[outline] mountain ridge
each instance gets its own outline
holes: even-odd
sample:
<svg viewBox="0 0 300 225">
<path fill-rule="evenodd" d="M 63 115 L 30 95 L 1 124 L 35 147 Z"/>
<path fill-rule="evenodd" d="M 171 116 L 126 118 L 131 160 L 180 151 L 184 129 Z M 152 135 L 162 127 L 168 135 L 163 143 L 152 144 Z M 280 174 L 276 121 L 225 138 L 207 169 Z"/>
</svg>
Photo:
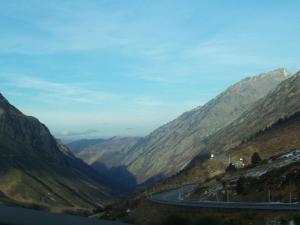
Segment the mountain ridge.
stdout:
<svg viewBox="0 0 300 225">
<path fill-rule="evenodd" d="M 139 183 L 143 183 L 148 179 L 155 177 L 167 177 L 174 174 L 184 167 L 200 152 L 204 149 L 205 145 L 204 140 L 209 136 L 229 124 L 236 119 L 254 103 L 267 94 L 271 90 L 288 77 L 288 72 L 284 69 L 279 69 L 269 72 L 260 74 L 251 78 L 246 78 L 233 85 L 201 107 L 195 110 L 188 111 L 172 121 L 155 130 L 134 146 L 130 150 L 134 155 L 134 160 L 131 158 L 126 159 L 129 171 L 136 176 Z"/>
<path fill-rule="evenodd" d="M 104 177 L 75 156 L 63 145 L 56 140 L 51 134 L 47 127 L 34 117 L 24 115 L 23 113 L 9 103 L 7 99 L 1 94 L 0 97 L 0 160 L 1 169 L 0 176 L 1 180 L 0 185 L 0 190 L 9 198 L 19 202 L 25 202 L 41 204 L 51 207 L 76 207 L 89 208 L 102 207 L 113 200 L 109 193 L 109 184 Z"/>
<path fill-rule="evenodd" d="M 219 151 L 225 151 L 241 143 L 243 140 L 263 129 L 265 129 L 271 126 L 280 119 L 291 116 L 300 110 L 299 97 L 300 99 L 300 72 L 297 72 L 292 76 L 282 82 L 271 92 L 268 95 L 257 102 L 247 111 L 246 111 L 236 120 L 232 122 L 229 126 L 224 128 L 215 134 L 208 142 L 208 149 L 219 149 Z M 231 144 L 227 145 L 222 140 L 229 140 L 229 135 L 231 138 Z M 240 130 L 243 129 L 243 132 Z"/>
</svg>

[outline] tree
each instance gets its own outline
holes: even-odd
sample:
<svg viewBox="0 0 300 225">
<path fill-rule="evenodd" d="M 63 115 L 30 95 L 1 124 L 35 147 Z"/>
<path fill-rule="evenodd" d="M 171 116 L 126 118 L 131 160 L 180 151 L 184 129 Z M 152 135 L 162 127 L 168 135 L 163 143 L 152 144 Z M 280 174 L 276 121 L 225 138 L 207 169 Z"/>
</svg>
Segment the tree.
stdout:
<svg viewBox="0 0 300 225">
<path fill-rule="evenodd" d="M 262 160 L 258 153 L 256 152 L 252 155 L 251 160 L 251 164 L 255 166 L 257 166 Z"/>
<path fill-rule="evenodd" d="M 238 194 L 242 194 L 244 192 L 245 188 L 245 179 L 244 177 L 240 177 L 237 181 L 236 186 L 236 191 Z"/>
<path fill-rule="evenodd" d="M 231 162 L 226 169 L 226 172 L 233 172 L 237 171 L 237 169 Z"/>
</svg>

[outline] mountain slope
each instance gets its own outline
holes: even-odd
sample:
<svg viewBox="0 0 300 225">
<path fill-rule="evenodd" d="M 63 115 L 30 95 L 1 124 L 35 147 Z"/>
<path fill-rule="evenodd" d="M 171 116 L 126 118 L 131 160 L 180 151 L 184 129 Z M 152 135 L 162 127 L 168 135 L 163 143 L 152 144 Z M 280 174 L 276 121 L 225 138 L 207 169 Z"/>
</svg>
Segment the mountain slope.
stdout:
<svg viewBox="0 0 300 225">
<path fill-rule="evenodd" d="M 104 139 L 83 139 L 75 141 L 74 141 L 70 143 L 66 144 L 66 145 L 75 155 L 79 153 L 83 150 L 90 147 L 90 146 L 101 143 L 102 142 L 106 140 Z"/>
<path fill-rule="evenodd" d="M 236 202 L 240 201 L 247 202 L 264 202 L 268 201 L 279 202 L 298 202 L 300 198 L 300 151 L 299 149 L 286 152 L 285 154 L 274 156 L 267 160 L 261 162 L 257 165 L 248 167 L 235 171 L 226 172 L 219 176 L 201 183 L 193 196 L 196 200 L 216 200 L 216 197 L 221 200 L 226 200 L 226 198 L 230 196 L 230 200 Z M 229 196 L 226 196 L 226 191 L 228 191 Z"/>
<path fill-rule="evenodd" d="M 127 170 L 124 160 L 125 157 L 129 157 L 128 152 L 135 144 L 142 140 L 142 138 L 136 137 L 115 137 L 105 140 L 101 139 L 78 141 L 68 144 L 68 147 L 73 151 L 74 149 L 77 153 L 77 156 L 93 167 L 102 174 L 106 175 L 112 182 L 113 186 L 112 186 L 115 193 L 121 195 L 131 195 L 135 191 L 136 187 L 136 180 L 134 176 Z M 84 143 L 85 147 L 81 148 L 78 148 L 78 144 L 82 146 Z"/>
<path fill-rule="evenodd" d="M 257 152 L 263 159 L 267 159 L 276 155 L 285 153 L 291 150 L 300 148 L 300 74 L 299 72 L 277 86 L 273 91 L 253 105 L 250 109 L 241 115 L 241 117 L 207 139 L 206 142 L 208 146 L 204 151 L 209 152 L 214 152 L 220 160 L 218 164 L 224 164 L 223 168 L 207 166 L 212 161 L 200 162 L 194 161 L 193 165 L 181 173 L 169 179 L 165 184 L 161 184 L 162 188 L 168 185 L 172 184 L 189 183 L 195 180 L 202 181 L 206 178 L 206 174 L 211 174 L 211 171 L 222 173 L 229 162 L 228 160 L 230 155 L 231 162 L 238 161 L 242 157 L 245 163 L 250 164 L 252 153 Z"/>
<path fill-rule="evenodd" d="M 238 160 L 238 158 L 242 156 L 245 162 L 246 163 L 250 163 L 251 157 L 254 152 L 258 152 L 262 159 L 267 159 L 275 155 L 285 153 L 293 149 L 300 149 L 300 111 L 291 116 L 284 119 L 280 119 L 269 128 L 252 136 L 249 140 L 245 141 L 236 147 L 231 149 L 226 152 L 226 156 L 230 155 L 232 160 Z"/>
<path fill-rule="evenodd" d="M 0 191 L 4 193 L 7 197 L 20 202 L 36 203 L 53 207 L 79 207 L 83 208 L 100 207 L 112 200 L 105 185 L 107 182 L 97 172 L 80 160 L 73 156 L 71 152 L 63 145 L 53 138 L 46 126 L 33 117 L 26 116 L 14 107 L 0 94 Z"/>
<path fill-rule="evenodd" d="M 206 104 L 182 115 L 173 121 L 159 128 L 146 137 L 145 139 L 134 146 L 131 150 L 130 158 L 126 159 L 129 166 L 129 171 L 137 177 L 138 183 L 144 182 L 148 179 L 157 177 L 158 178 L 169 176 L 174 174 L 184 167 L 200 152 L 205 148 L 205 139 L 216 132 L 225 127 L 240 116 L 244 112 L 251 107 L 252 104 L 267 94 L 289 75 L 283 68 L 251 78 L 247 78 L 232 86 L 212 100 Z M 135 160 L 132 161 L 132 155 L 134 155 Z"/>
<path fill-rule="evenodd" d="M 80 158 L 84 160 L 87 163 L 91 165 L 97 161 L 102 163 L 109 168 L 117 166 L 123 165 L 122 161 L 125 156 L 131 147 L 135 145 L 135 144 L 142 139 L 138 137 L 115 137 L 108 139 L 98 139 L 84 140 L 73 142 L 67 145 L 70 149 L 73 152 Z M 80 148 L 78 145 L 78 143 L 83 146 Z"/>
<path fill-rule="evenodd" d="M 284 119 L 281 119 L 276 122 L 269 128 L 257 133 L 250 138 L 239 145 L 227 151 L 226 154 L 225 160 L 209 160 L 197 163 L 190 168 L 183 171 L 175 176 L 172 177 L 163 182 L 159 185 L 159 189 L 165 189 L 166 187 L 177 186 L 180 184 L 190 183 L 195 181 L 202 182 L 206 180 L 206 179 L 225 172 L 225 168 L 229 165 L 229 155 L 231 162 L 239 161 L 241 156 L 246 165 L 251 163 L 251 156 L 257 151 L 262 159 L 268 159 L 274 156 L 286 153 L 294 149 L 300 149 L 300 111 L 293 115 Z"/>
<path fill-rule="evenodd" d="M 236 120 L 212 136 L 207 142 L 207 150 L 210 151 L 223 152 L 237 146 L 244 140 L 251 138 L 251 136 L 270 127 L 280 119 L 288 118 L 300 111 L 300 71 L 278 85 L 275 89 L 266 96 L 254 104 L 250 109 L 246 111 Z"/>
</svg>

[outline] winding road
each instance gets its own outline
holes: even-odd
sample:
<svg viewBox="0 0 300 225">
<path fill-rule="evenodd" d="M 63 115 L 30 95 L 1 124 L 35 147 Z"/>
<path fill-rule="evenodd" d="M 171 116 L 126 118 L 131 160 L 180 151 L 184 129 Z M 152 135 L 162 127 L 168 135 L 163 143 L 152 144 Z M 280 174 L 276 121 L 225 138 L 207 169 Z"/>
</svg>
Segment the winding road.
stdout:
<svg viewBox="0 0 300 225">
<path fill-rule="evenodd" d="M 187 185 L 180 188 L 151 195 L 148 199 L 153 202 L 160 204 L 177 206 L 184 207 L 212 208 L 219 209 L 245 209 L 264 210 L 293 211 L 300 211 L 300 204 L 292 203 L 269 202 L 259 203 L 234 202 L 212 201 L 201 201 L 186 199 L 184 196 L 188 195 L 195 189 L 197 185 L 193 184 L 191 185 Z"/>
<path fill-rule="evenodd" d="M 126 224 L 119 222 L 100 220 L 82 217 L 52 213 L 34 210 L 16 207 L 4 206 L 0 206 L 0 224 L 7 225 L 126 225 Z"/>
</svg>

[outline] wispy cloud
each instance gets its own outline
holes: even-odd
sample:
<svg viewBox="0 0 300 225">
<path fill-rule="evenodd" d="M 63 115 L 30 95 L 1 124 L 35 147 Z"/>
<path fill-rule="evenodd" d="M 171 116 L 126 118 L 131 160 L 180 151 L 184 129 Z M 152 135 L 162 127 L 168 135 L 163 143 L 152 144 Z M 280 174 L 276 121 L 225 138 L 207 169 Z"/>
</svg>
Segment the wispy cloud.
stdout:
<svg viewBox="0 0 300 225">
<path fill-rule="evenodd" d="M 24 112 L 42 119 L 54 130 L 73 130 L 78 131 L 99 128 L 105 134 L 114 134 L 128 127 L 136 128 L 131 132 L 139 132 L 147 124 L 147 131 L 174 118 L 181 113 L 204 103 L 222 91 L 229 85 L 249 75 L 279 67 L 286 67 L 293 70 L 299 69 L 299 51 L 298 38 L 300 19 L 298 11 L 299 4 L 289 2 L 258 4 L 254 1 L 239 3 L 232 1 L 223 2 L 190 0 L 188 5 L 182 0 L 162 1 L 118 1 L 54 0 L 49 1 L 29 0 L 11 0 L 3 2 L 0 8 L 0 75 L 0 83 L 1 91 L 19 108 Z M 240 10 L 234 10 L 237 4 Z M 75 83 L 88 81 L 92 83 Z"/>
<path fill-rule="evenodd" d="M 52 1 L 44 4 L 35 4 L 36 8 L 29 10 L 25 1 L 19 4 L 8 4 L 9 9 L 1 13 L 6 20 L 19 22 L 20 18 L 22 19 L 16 30 L 9 30 L 0 37 L 0 49 L 2 53 L 41 54 L 49 54 L 66 52 L 91 51 L 96 51 L 115 48 L 123 49 L 127 54 L 136 53 L 154 59 L 165 59 L 167 56 L 166 51 L 170 43 L 163 41 L 150 34 L 156 25 L 149 26 L 148 20 L 143 17 L 138 19 L 133 16 L 136 12 L 129 7 L 105 9 L 105 5 L 110 5 L 105 3 L 94 4 L 85 2 L 80 4 L 71 4 L 59 1 Z M 22 29 L 22 25 L 29 29 Z M 160 22 L 158 18 L 155 23 Z M 41 16 L 42 12 L 45 15 Z"/>
<path fill-rule="evenodd" d="M 20 75 L 11 75 L 5 76 L 1 76 L 5 81 L 3 85 L 9 86 L 15 88 L 19 88 L 33 90 L 40 92 L 38 96 L 46 100 L 52 100 L 50 99 L 61 101 L 63 100 L 81 103 L 96 104 L 100 102 L 106 101 L 118 98 L 121 96 L 115 94 L 97 90 L 93 90 L 76 83 L 72 84 L 68 83 L 69 84 L 63 83 L 55 82 L 43 79 L 37 77 Z"/>
<path fill-rule="evenodd" d="M 89 130 L 81 131 L 82 132 L 67 131 L 63 131 L 56 133 L 57 136 L 62 138 L 65 137 L 72 137 L 70 136 L 78 138 L 85 137 L 90 135 L 94 135 L 100 133 L 100 130 L 90 129 Z"/>
</svg>

